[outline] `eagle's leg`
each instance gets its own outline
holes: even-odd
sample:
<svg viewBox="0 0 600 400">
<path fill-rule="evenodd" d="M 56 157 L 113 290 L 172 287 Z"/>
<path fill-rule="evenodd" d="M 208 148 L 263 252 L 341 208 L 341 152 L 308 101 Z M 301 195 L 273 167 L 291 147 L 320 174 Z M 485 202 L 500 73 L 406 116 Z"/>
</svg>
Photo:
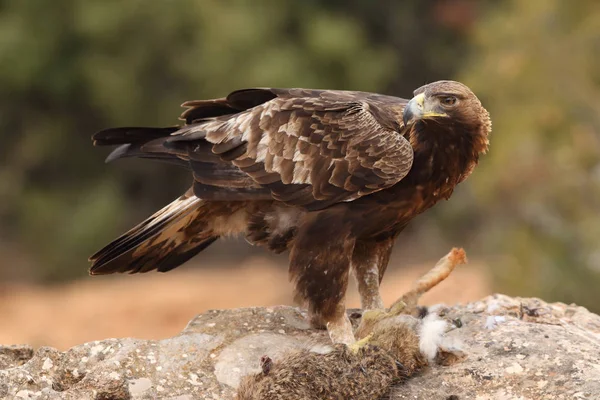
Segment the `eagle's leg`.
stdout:
<svg viewBox="0 0 600 400">
<path fill-rule="evenodd" d="M 343 343 L 347 345 L 352 345 L 355 341 L 355 339 L 352 326 L 346 312 L 345 304 L 343 303 L 338 305 L 338 312 L 331 316 L 323 316 L 326 322 L 326 326 L 329 336 L 333 343 Z"/>
<path fill-rule="evenodd" d="M 290 275 L 295 284 L 296 299 L 308 302 L 309 319 L 313 327 L 321 328 L 326 327 L 333 342 L 349 344 L 355 342 L 351 324 L 346 314 L 345 299 L 354 241 L 348 232 L 344 232 L 344 224 L 336 220 L 335 215 L 324 212 L 310 216 L 296 236 L 290 254 Z"/>
<path fill-rule="evenodd" d="M 352 257 L 352 269 L 357 282 L 361 303 L 362 309 L 381 309 L 385 308 L 383 301 L 380 294 L 380 284 L 388 264 L 395 238 L 396 236 L 377 241 L 375 240 L 357 240 L 354 249 Z"/>
</svg>

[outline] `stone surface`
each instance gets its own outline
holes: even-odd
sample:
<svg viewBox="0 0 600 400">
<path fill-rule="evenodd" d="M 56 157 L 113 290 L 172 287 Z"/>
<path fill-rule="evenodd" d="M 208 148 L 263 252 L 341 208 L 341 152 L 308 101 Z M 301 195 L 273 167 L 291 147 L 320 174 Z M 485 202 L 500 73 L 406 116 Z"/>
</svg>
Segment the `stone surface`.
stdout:
<svg viewBox="0 0 600 400">
<path fill-rule="evenodd" d="M 499 399 L 600 399 L 600 316 L 588 312 L 585 308 L 558 303 L 548 304 L 537 299 L 514 299 L 506 296 L 496 295 L 466 306 L 449 308 L 449 318 L 460 318 L 464 327 L 450 332 L 446 336 L 452 336 L 462 342 L 469 358 L 462 363 L 443 368 L 433 368 L 392 391 L 391 399 L 446 399 L 453 395 L 460 399 L 494 400 Z"/>
<path fill-rule="evenodd" d="M 19 399 L 227 399 L 232 398 L 241 376 L 259 371 L 260 356 L 267 354 L 275 360 L 288 350 L 329 343 L 326 333 L 309 329 L 303 311 L 290 307 L 273 307 L 215 311 L 208 312 L 193 319 L 181 334 L 173 338 L 156 341 L 132 339 L 111 339 L 83 344 L 62 353 L 52 348 L 43 347 L 35 351 L 27 346 L 0 346 L 0 398 Z M 417 377 L 392 389 L 390 399 L 447 399 L 454 395 L 461 399 L 600 399 L 600 317 L 580 307 L 561 304 L 548 304 L 536 299 L 520 299 L 497 295 L 462 306 L 455 306 L 442 310 L 449 318 L 462 321 L 462 327 L 448 333 L 469 355 L 465 361 L 449 367 L 430 367 Z"/>
</svg>

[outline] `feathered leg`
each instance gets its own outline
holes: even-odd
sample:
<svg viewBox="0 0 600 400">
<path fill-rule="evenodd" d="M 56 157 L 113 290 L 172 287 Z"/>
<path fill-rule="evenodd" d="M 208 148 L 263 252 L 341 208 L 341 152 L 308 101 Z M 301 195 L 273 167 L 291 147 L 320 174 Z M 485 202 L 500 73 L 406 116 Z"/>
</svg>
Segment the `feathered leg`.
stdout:
<svg viewBox="0 0 600 400">
<path fill-rule="evenodd" d="M 365 241 L 357 239 L 352 256 L 352 269 L 357 282 L 361 303 L 362 309 L 381 309 L 385 308 L 380 293 L 380 284 L 388 264 L 390 256 L 396 236 L 395 236 L 378 241 L 372 240 Z"/>
<path fill-rule="evenodd" d="M 301 230 L 294 241 L 290 256 L 290 275 L 296 286 L 296 299 L 307 301 L 311 323 L 315 327 L 326 327 L 333 342 L 349 344 L 354 342 L 352 327 L 346 314 L 345 299 L 354 240 L 350 235 L 350 231 L 340 219 L 334 213 L 324 212 L 308 216 Z"/>
</svg>

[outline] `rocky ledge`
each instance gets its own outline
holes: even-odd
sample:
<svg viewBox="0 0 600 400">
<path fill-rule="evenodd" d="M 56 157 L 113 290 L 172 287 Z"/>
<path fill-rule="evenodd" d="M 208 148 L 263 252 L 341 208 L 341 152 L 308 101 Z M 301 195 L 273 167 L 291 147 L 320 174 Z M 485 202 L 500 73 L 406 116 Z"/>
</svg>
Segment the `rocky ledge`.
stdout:
<svg viewBox="0 0 600 400">
<path fill-rule="evenodd" d="M 180 334 L 172 338 L 156 341 L 133 339 L 110 339 L 83 344 L 62 352 L 46 346 L 35 350 L 27 346 L 0 346 L 0 398 L 19 399 L 227 399 L 234 398 L 237 386 L 243 376 L 260 371 L 260 358 L 266 354 L 275 360 L 291 350 L 329 344 L 326 332 L 309 329 L 302 310 L 291 307 L 274 307 L 211 311 L 194 318 Z M 449 339 L 453 337 L 467 355 L 466 359 L 450 366 L 431 366 L 406 382 L 392 387 L 390 399 L 600 399 L 600 316 L 591 313 L 582 307 L 558 303 L 548 304 L 538 299 L 509 297 L 502 295 L 494 295 L 470 304 L 451 306 L 444 309 L 445 318 L 453 320 L 458 327 L 445 334 Z"/>
</svg>

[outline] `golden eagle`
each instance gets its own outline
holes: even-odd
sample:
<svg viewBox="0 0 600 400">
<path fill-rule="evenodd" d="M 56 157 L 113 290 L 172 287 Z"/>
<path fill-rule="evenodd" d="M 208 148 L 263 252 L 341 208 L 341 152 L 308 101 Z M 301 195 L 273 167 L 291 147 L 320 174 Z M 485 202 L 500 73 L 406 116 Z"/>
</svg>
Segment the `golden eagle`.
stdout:
<svg viewBox="0 0 600 400">
<path fill-rule="evenodd" d="M 290 272 L 298 299 L 307 301 L 312 325 L 327 327 L 333 342 L 351 343 L 355 340 L 345 310 L 345 296 L 350 269 L 357 279 L 363 308 L 383 308 L 379 288 L 396 237 L 412 218 L 451 195 L 456 185 L 468 177 L 477 163 L 479 154 L 487 150 L 491 123 L 488 113 L 468 87 L 455 81 L 438 81 L 417 89 L 411 100 L 371 93 L 353 91 L 259 88 L 238 90 L 221 99 L 191 101 L 184 103 L 183 126 L 161 128 L 127 127 L 107 129 L 93 135 L 94 145 L 120 145 L 109 156 L 107 161 L 125 157 L 139 157 L 173 162 L 191 170 L 194 184 L 185 194 L 90 257 L 92 275 L 128 272 L 169 271 L 185 262 L 222 236 L 241 233 L 248 241 L 277 253 L 290 250 Z"/>
</svg>

